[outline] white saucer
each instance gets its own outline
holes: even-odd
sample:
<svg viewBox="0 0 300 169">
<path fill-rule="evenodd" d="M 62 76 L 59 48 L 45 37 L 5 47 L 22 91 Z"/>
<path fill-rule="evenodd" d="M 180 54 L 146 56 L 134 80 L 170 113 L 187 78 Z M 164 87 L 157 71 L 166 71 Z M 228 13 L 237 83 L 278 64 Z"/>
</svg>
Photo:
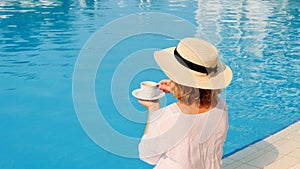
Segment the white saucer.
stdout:
<svg viewBox="0 0 300 169">
<path fill-rule="evenodd" d="M 139 96 L 139 94 L 141 90 L 142 89 L 135 89 L 132 93 L 133 96 L 139 99 L 144 100 L 156 100 L 161 98 L 164 97 L 165 93 L 161 91 L 158 91 L 156 96 L 154 97 L 149 98 L 141 96 Z"/>
</svg>

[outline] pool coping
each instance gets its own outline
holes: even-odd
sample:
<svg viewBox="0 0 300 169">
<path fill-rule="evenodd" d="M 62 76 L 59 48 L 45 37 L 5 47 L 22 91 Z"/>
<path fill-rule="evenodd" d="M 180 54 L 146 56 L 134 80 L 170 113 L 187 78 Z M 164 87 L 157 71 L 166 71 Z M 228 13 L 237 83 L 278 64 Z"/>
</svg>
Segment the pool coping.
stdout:
<svg viewBox="0 0 300 169">
<path fill-rule="evenodd" d="M 230 155 L 225 157 L 222 161 L 222 168 L 225 169 L 300 169 L 300 119 L 294 123 L 279 131 L 261 140 L 249 145 L 238 151 L 237 151 Z"/>
</svg>

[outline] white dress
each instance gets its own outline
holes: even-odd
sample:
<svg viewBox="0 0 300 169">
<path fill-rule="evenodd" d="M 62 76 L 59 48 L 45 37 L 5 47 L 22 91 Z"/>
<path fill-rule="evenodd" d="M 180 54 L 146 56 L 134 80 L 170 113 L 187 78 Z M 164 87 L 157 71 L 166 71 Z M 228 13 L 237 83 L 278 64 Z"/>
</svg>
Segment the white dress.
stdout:
<svg viewBox="0 0 300 169">
<path fill-rule="evenodd" d="M 139 151 L 140 159 L 148 163 L 155 165 L 154 169 L 220 169 L 224 142 L 225 141 L 228 128 L 228 123 L 227 104 L 219 97 L 216 107 L 205 113 L 191 115 L 182 113 L 176 103 L 174 103 L 164 108 L 158 110 L 152 113 L 147 134 L 142 137 L 139 146 Z"/>
</svg>

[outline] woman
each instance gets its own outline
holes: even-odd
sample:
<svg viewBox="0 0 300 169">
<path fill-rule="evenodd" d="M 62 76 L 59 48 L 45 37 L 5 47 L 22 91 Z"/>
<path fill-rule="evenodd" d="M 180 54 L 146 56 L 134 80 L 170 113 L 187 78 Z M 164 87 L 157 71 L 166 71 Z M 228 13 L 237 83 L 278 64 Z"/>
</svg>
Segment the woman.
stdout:
<svg viewBox="0 0 300 169">
<path fill-rule="evenodd" d="M 227 87 L 231 81 L 232 77 L 232 72 L 229 67 L 222 63 L 218 58 L 218 53 L 216 48 L 208 42 L 197 38 L 185 38 L 180 41 L 177 47 L 168 48 L 154 53 L 155 60 L 160 67 L 170 79 L 161 81 L 158 86 L 163 91 L 167 93 L 171 92 L 179 101 L 163 108 L 160 108 L 159 100 L 152 101 L 140 100 L 138 101 L 149 110 L 149 115 L 144 134 L 139 145 L 140 158 L 146 162 L 156 165 L 154 169 L 217 169 L 221 168 L 222 151 L 228 128 L 228 119 L 226 103 L 222 99 L 217 96 L 223 88 Z"/>
</svg>

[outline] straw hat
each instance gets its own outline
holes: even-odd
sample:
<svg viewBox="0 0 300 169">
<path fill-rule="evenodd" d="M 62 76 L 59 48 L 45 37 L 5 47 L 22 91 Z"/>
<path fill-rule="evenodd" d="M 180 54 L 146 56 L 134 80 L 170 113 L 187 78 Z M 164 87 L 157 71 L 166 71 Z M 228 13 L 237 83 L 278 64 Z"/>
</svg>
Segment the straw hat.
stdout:
<svg viewBox="0 0 300 169">
<path fill-rule="evenodd" d="M 183 38 L 176 47 L 171 47 L 154 53 L 154 57 L 157 63 L 167 76 L 172 80 L 179 84 L 187 86 L 196 88 L 209 89 L 221 89 L 227 87 L 230 83 L 232 79 L 232 73 L 231 69 L 218 59 L 218 52 L 215 46 L 204 40 L 199 39 L 195 38 Z"/>
</svg>

